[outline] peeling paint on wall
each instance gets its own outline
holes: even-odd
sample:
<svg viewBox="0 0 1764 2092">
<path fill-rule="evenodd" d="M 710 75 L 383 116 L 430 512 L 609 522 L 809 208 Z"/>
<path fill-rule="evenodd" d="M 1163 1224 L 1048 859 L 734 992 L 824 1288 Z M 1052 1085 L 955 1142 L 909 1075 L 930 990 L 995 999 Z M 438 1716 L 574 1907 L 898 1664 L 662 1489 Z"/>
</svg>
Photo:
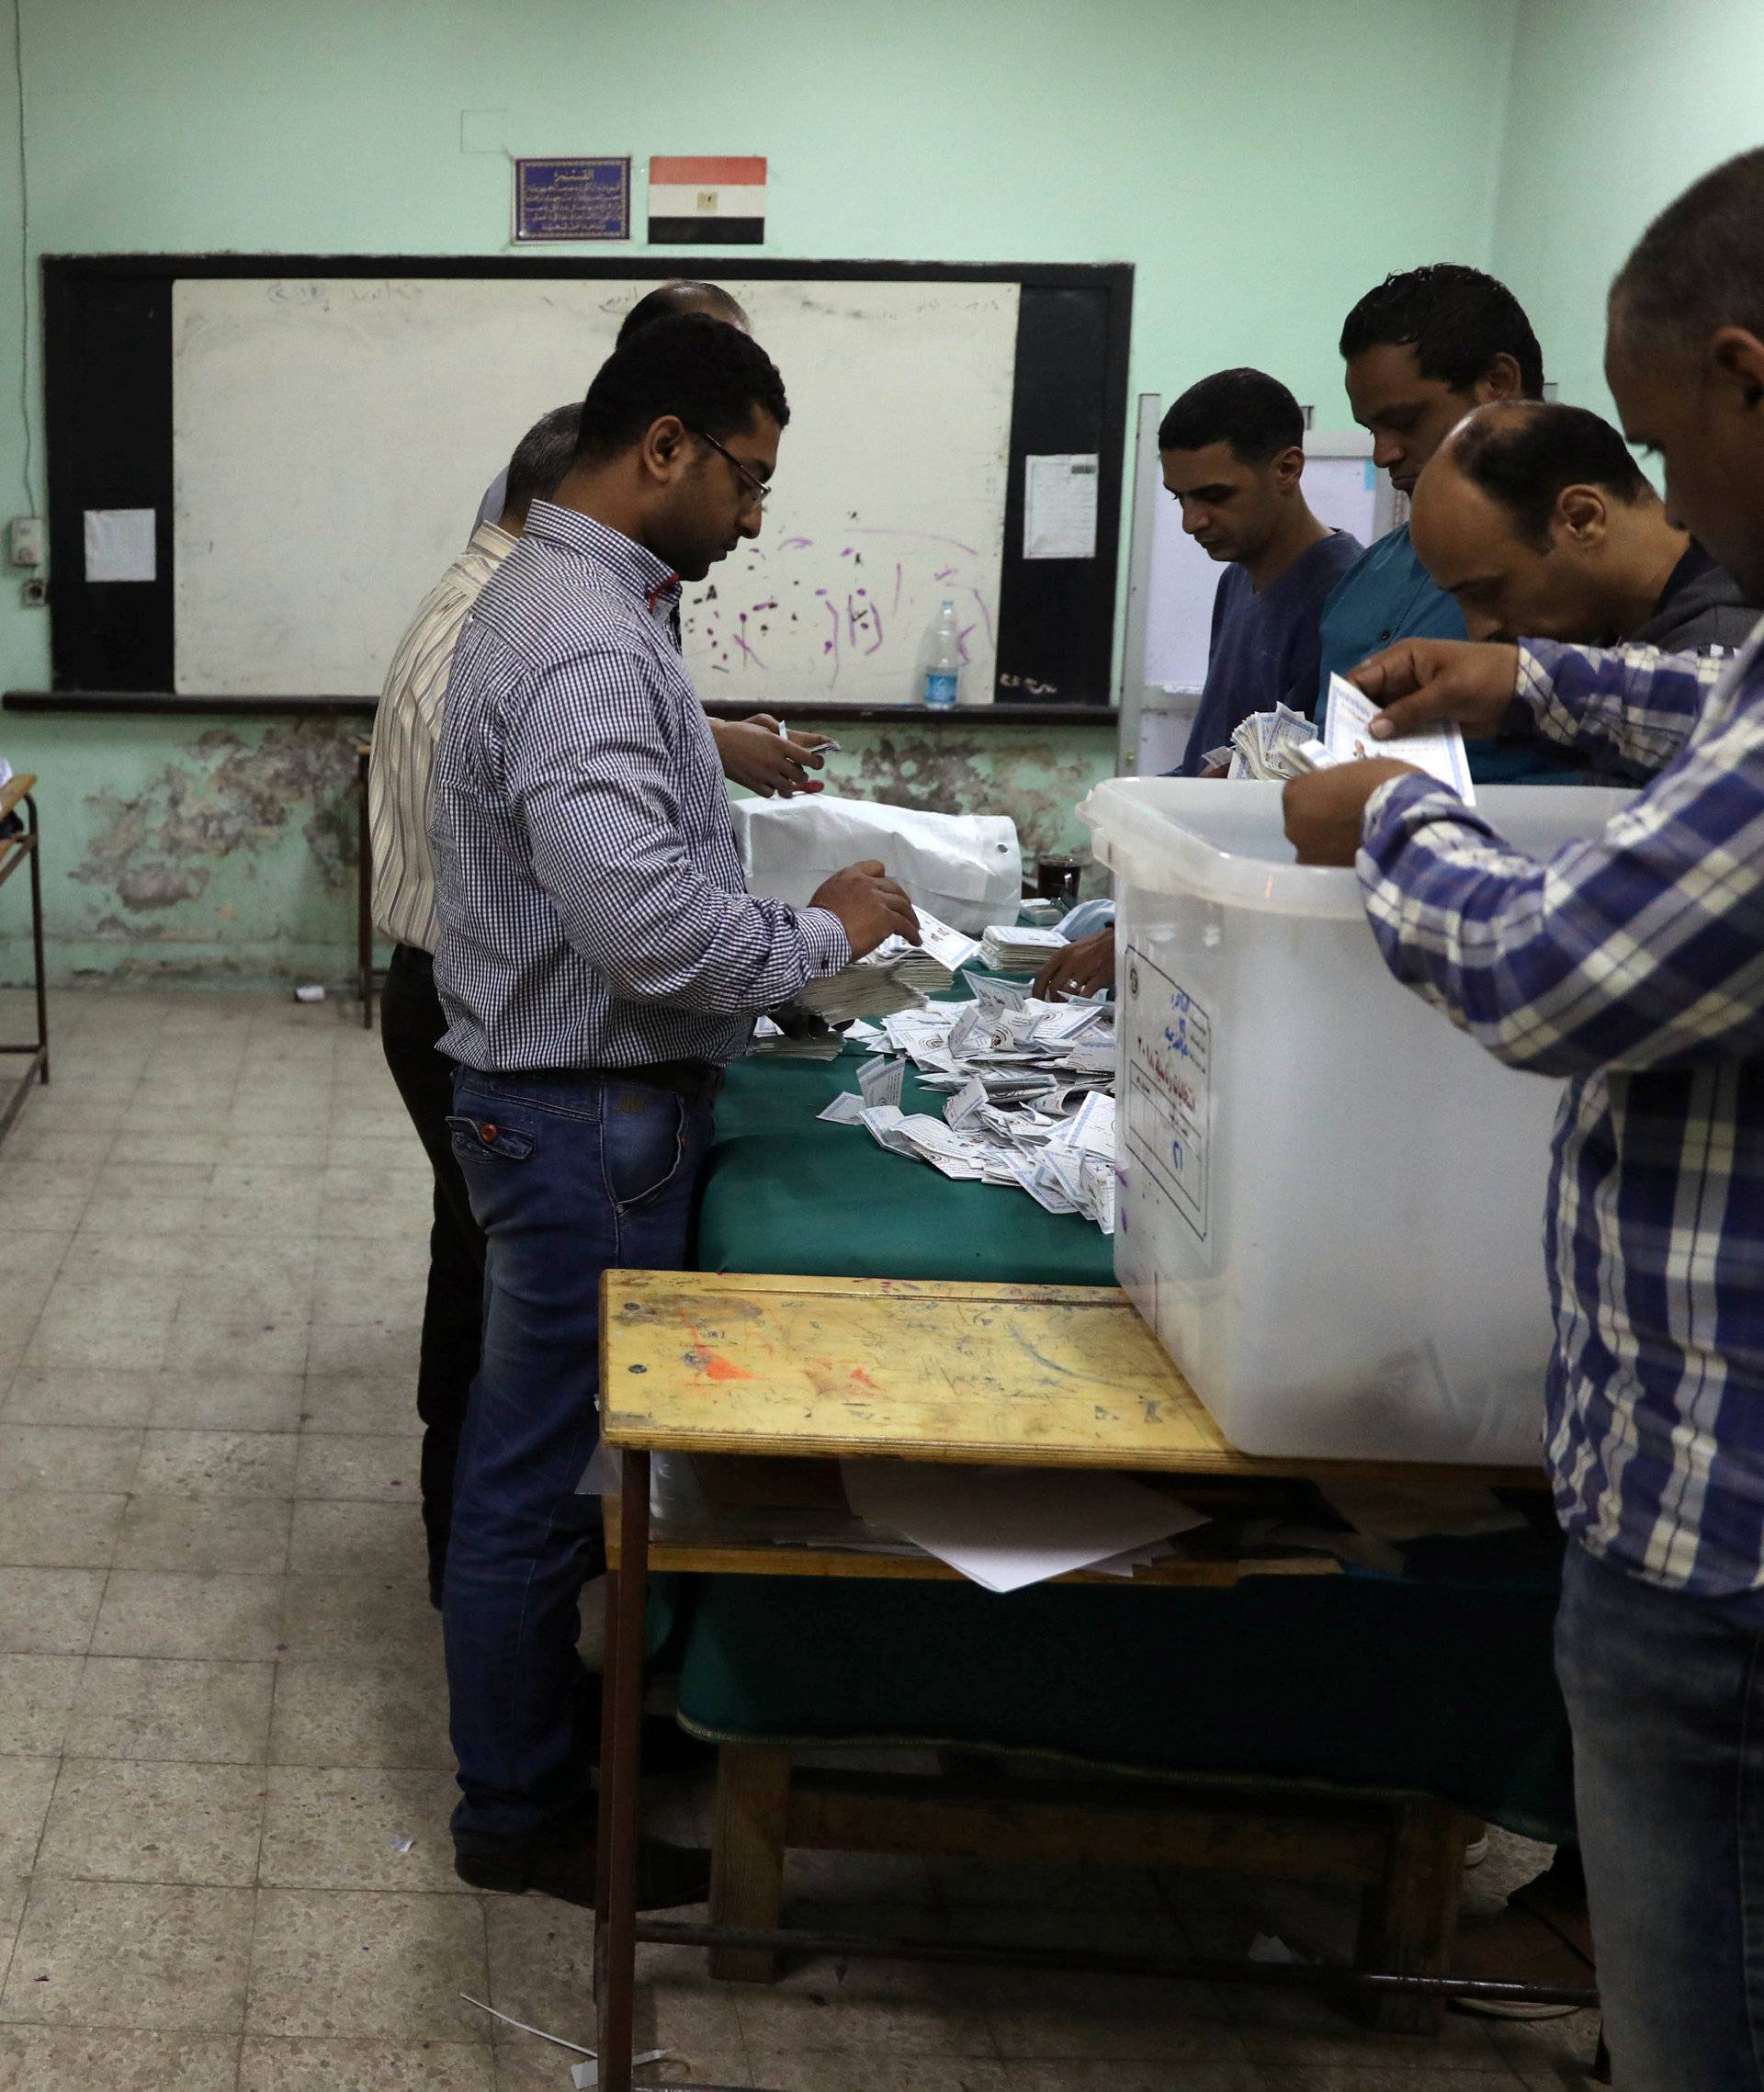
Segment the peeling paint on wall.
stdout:
<svg viewBox="0 0 1764 2092">
<path fill-rule="evenodd" d="M 17 769 L 38 773 L 51 970 L 58 981 L 112 975 L 185 981 L 344 980 L 355 965 L 356 747 L 367 722 L 352 720 L 122 718 L 0 714 L 6 752 Z M 1088 849 L 1088 835 L 1073 811 L 1092 784 L 1114 770 L 1114 722 L 1067 723 L 861 721 L 832 715 L 816 720 L 843 744 L 824 773 L 831 789 L 936 811 L 1009 813 L 1028 852 Z M 30 955 L 21 910 L 0 907 L 0 982 L 27 978 Z"/>
<path fill-rule="evenodd" d="M 312 865 L 324 887 L 340 895 L 352 890 L 356 863 L 355 744 L 358 731 L 329 721 L 271 722 L 249 733 L 224 727 L 201 732 L 186 758 L 175 759 L 127 796 L 110 787 L 85 796 L 93 824 L 70 878 L 115 895 L 135 936 L 154 934 L 153 926 L 131 919 L 203 898 L 223 861 L 243 856 L 247 867 L 298 821 Z"/>
</svg>

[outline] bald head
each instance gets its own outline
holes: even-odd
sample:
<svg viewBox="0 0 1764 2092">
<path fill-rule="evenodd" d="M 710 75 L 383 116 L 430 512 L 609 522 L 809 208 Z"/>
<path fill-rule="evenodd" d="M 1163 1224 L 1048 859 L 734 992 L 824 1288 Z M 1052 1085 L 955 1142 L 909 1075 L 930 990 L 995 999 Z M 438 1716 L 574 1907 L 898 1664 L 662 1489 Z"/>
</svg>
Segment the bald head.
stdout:
<svg viewBox="0 0 1764 2092">
<path fill-rule="evenodd" d="M 1415 549 L 1437 584 L 1457 598 L 1473 638 L 1542 637 L 1591 642 L 1623 636 L 1645 620 L 1689 540 L 1674 528 L 1615 428 L 1584 409 L 1545 402 L 1517 401 L 1481 406 L 1456 424 L 1421 477 L 1415 490 L 1411 531 Z"/>
<path fill-rule="evenodd" d="M 702 312 L 732 325 L 750 336 L 752 330 L 748 315 L 734 296 L 716 284 L 699 280 L 679 279 L 660 286 L 638 301 L 622 322 L 616 341 L 616 348 L 622 348 L 632 337 L 655 322 L 690 312 Z"/>
</svg>

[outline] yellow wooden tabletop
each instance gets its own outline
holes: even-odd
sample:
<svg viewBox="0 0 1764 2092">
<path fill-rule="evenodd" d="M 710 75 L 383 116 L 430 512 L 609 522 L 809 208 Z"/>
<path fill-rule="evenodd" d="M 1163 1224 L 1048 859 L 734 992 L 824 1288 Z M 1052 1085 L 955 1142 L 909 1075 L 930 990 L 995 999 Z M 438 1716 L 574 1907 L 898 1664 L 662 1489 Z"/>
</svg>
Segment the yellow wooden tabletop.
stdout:
<svg viewBox="0 0 1764 2092">
<path fill-rule="evenodd" d="M 1426 1471 L 1409 1464 L 1254 1458 L 1231 1449 L 1190 1386 L 1119 1289 L 608 1270 L 604 1278 L 602 1425 L 608 1442 L 659 1451 L 901 1458 L 1225 1475 L 1395 1474 L 1412 1479 Z M 1537 1483 L 1536 1471 L 1453 1467 L 1440 1473 Z"/>
</svg>

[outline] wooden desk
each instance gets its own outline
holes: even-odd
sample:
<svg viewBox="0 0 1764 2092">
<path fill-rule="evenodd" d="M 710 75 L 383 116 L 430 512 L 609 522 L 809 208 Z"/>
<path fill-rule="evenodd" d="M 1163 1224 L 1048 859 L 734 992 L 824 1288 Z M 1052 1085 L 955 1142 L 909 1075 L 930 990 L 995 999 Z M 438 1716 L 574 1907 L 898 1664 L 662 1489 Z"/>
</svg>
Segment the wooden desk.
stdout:
<svg viewBox="0 0 1764 2092">
<path fill-rule="evenodd" d="M 24 865 L 28 866 L 36 1017 L 36 1038 L 21 1044 L 0 1043 L 0 1055 L 24 1057 L 23 1071 L 13 1077 L 11 1090 L 0 1106 L 0 1138 L 4 1136 L 20 1114 L 33 1080 L 49 1083 L 50 1072 L 39 820 L 32 792 L 38 781 L 34 775 L 15 775 L 0 789 L 0 823 L 22 809 L 25 825 L 20 832 L 0 838 L 0 886 Z"/>
<path fill-rule="evenodd" d="M 802 1940 L 775 1928 L 682 1925 L 640 1918 L 635 1909 L 646 1580 L 650 1566 L 777 1574 L 776 1550 L 669 1543 L 651 1554 L 649 1455 L 656 1451 L 762 1458 L 864 1457 L 1125 1469 L 1179 1477 L 1362 1479 L 1430 1475 L 1544 1488 L 1542 1471 L 1261 1460 L 1232 1450 L 1184 1380 L 1117 1289 L 611 1271 L 603 1279 L 601 1419 L 604 1438 L 624 1453 L 607 1603 L 595 1962 L 601 2080 L 607 2092 L 629 2092 L 635 1950 L 639 1939 L 763 1954 Z M 1477 1992 L 1509 1999 L 1570 1994 L 1371 1971 L 1353 1978 L 1364 1989 L 1430 1998 Z M 1250 1964 L 1250 1979 L 1275 1984 L 1339 1979 L 1340 1972 Z M 1193 1963 L 1163 1972 L 1244 1979 L 1244 1968 Z M 900 1953 L 901 1943 L 842 1939 L 843 1952 Z M 820 1550 L 809 1574 L 848 1575 L 835 1550 Z M 984 1958 L 987 1950 L 944 1950 L 942 1958 Z"/>
</svg>

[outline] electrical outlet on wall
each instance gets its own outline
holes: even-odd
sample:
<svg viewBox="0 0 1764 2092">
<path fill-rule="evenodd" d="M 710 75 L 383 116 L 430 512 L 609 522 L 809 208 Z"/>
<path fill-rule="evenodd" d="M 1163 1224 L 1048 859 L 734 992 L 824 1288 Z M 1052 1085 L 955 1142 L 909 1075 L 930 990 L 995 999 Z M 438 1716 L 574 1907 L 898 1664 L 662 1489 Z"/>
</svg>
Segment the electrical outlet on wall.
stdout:
<svg viewBox="0 0 1764 2092">
<path fill-rule="evenodd" d="M 9 525 L 10 562 L 17 567 L 30 568 L 42 566 L 44 560 L 44 538 L 42 519 L 34 515 L 14 516 Z"/>
<path fill-rule="evenodd" d="M 26 607 L 45 607 L 48 600 L 49 585 L 46 580 L 40 577 L 33 577 L 22 582 L 20 593 L 22 605 Z"/>
</svg>

